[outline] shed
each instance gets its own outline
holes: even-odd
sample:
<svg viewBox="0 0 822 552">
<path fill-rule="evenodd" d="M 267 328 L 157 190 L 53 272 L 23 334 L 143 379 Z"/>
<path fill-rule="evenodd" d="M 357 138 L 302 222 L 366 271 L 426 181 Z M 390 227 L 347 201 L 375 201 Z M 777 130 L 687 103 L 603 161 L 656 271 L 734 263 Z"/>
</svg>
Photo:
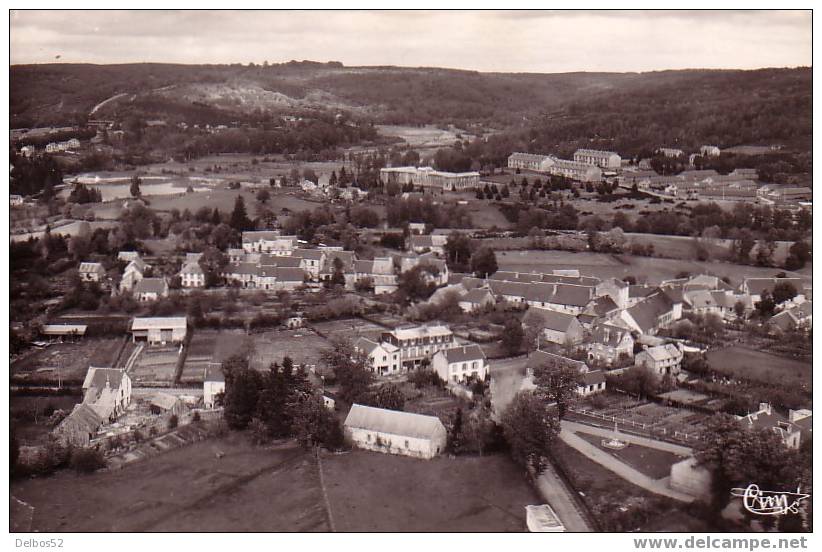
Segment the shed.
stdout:
<svg viewBox="0 0 822 552">
<path fill-rule="evenodd" d="M 134 341 L 145 341 L 151 344 L 155 344 L 178 343 L 183 341 L 185 337 L 187 329 L 187 321 L 186 317 L 150 317 L 146 318 L 135 318 L 132 323 L 131 330 Z"/>
<path fill-rule="evenodd" d="M 432 458 L 446 449 L 446 430 L 439 418 L 436 417 L 353 404 L 344 424 L 345 436 L 357 447 L 369 450 L 387 453 L 404 455 L 426 459 Z"/>
</svg>

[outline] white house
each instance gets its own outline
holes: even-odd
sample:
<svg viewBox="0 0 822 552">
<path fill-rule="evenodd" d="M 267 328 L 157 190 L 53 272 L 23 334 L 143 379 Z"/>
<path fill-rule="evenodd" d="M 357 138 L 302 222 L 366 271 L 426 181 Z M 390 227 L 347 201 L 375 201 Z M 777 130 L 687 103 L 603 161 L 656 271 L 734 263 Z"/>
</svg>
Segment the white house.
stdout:
<svg viewBox="0 0 822 552">
<path fill-rule="evenodd" d="M 423 359 L 429 359 L 440 350 L 455 347 L 456 343 L 453 333 L 448 326 L 440 324 L 427 325 L 397 328 L 389 332 L 384 332 L 381 339 L 399 348 L 400 352 L 400 359 L 403 366 L 410 367 L 419 366 Z"/>
<path fill-rule="evenodd" d="M 99 282 L 104 278 L 106 273 L 105 270 L 101 264 L 96 262 L 81 262 L 79 266 L 78 271 L 81 280 Z"/>
<path fill-rule="evenodd" d="M 205 274 L 199 263 L 195 261 L 196 262 L 186 262 L 183 266 L 179 274 L 181 279 L 181 285 L 185 288 L 200 288 L 205 287 Z"/>
<path fill-rule="evenodd" d="M 132 385 L 131 380 L 124 370 L 109 368 L 102 368 L 90 367 L 83 382 L 84 398 L 83 402 L 92 408 L 102 420 L 112 420 L 124 412 L 130 402 L 132 394 Z"/>
<path fill-rule="evenodd" d="M 614 152 L 588 149 L 578 149 L 574 154 L 573 159 L 575 162 L 593 165 L 605 169 L 615 170 L 621 168 L 621 157 Z"/>
<path fill-rule="evenodd" d="M 485 380 L 489 370 L 488 362 L 484 353 L 479 345 L 468 345 L 438 351 L 433 357 L 432 362 L 433 368 L 443 381 L 465 383 L 468 379 Z"/>
<path fill-rule="evenodd" d="M 262 252 L 280 256 L 290 256 L 298 244 L 297 236 L 282 236 L 279 231 L 247 231 L 242 233 L 242 249 L 249 253 Z"/>
<path fill-rule="evenodd" d="M 169 292 L 168 283 L 165 278 L 144 278 L 135 283 L 133 289 L 133 296 L 139 301 L 143 302 L 156 300 L 160 298 L 167 297 Z"/>
<path fill-rule="evenodd" d="M 347 439 L 358 448 L 386 453 L 403 455 L 425 459 L 430 459 L 444 451 L 446 447 L 447 433 L 441 421 L 437 417 L 377 408 L 354 404 L 351 409 L 344 423 L 344 431 Z"/>
<path fill-rule="evenodd" d="M 225 392 L 225 377 L 220 368 L 215 366 L 206 369 L 203 386 L 203 398 L 205 407 L 210 409 L 215 408 L 218 394 Z"/>
<path fill-rule="evenodd" d="M 463 312 L 469 313 L 482 310 L 489 307 L 492 307 L 497 303 L 494 296 L 489 289 L 483 288 L 476 288 L 469 291 L 460 297 L 458 304 L 460 308 Z"/>
<path fill-rule="evenodd" d="M 392 344 L 387 342 L 383 342 L 379 343 L 361 336 L 353 344 L 355 351 L 367 355 L 372 372 L 381 375 L 392 374 L 400 372 L 401 366 L 399 348 Z"/>
<path fill-rule="evenodd" d="M 186 317 L 146 317 L 144 318 L 134 318 L 132 323 L 131 330 L 134 342 L 140 341 L 144 341 L 150 344 L 180 343 L 185 339 L 187 328 L 187 321 Z"/>
<path fill-rule="evenodd" d="M 720 148 L 714 145 L 704 145 L 700 147 L 700 155 L 708 157 L 718 157 L 721 153 Z"/>
</svg>

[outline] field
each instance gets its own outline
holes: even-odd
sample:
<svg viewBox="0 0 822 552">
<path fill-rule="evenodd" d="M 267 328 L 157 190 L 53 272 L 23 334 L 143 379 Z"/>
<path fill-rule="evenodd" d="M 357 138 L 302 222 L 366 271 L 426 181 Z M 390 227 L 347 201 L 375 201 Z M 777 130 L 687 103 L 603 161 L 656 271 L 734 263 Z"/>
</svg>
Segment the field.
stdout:
<svg viewBox="0 0 822 552">
<path fill-rule="evenodd" d="M 42 444 L 53 428 L 48 422 L 48 417 L 44 414 L 52 410 L 63 410 L 69 413 L 77 403 L 81 402 L 83 397 L 78 390 L 77 394 L 67 395 L 23 395 L 11 394 L 9 397 L 11 426 L 18 440 L 24 445 L 33 445 Z"/>
<path fill-rule="evenodd" d="M 281 447 L 260 448 L 250 445 L 243 434 L 231 434 L 226 437 L 204 441 L 126 466 L 122 469 L 82 476 L 66 471 L 47 478 L 12 481 L 10 494 L 34 507 L 32 530 L 40 532 L 142 532 L 146 531 L 201 532 L 283 532 L 328 530 L 317 468 L 312 456 L 291 443 Z M 217 458 L 217 452 L 225 453 L 222 458 Z"/>
<path fill-rule="evenodd" d="M 213 363 L 219 365 L 227 358 L 243 350 L 250 342 L 242 330 L 221 330 L 197 329 L 192 336 L 181 376 L 181 382 L 187 383 L 202 382 L 207 367 Z"/>
<path fill-rule="evenodd" d="M 11 366 L 11 375 L 23 378 L 33 378 L 57 381 L 57 378 L 83 381 L 90 365 L 101 367 L 113 366 L 117 358 L 118 353 L 123 342 L 123 338 L 86 338 L 74 343 L 57 343 L 40 350 L 34 350 L 13 362 Z"/>
<path fill-rule="evenodd" d="M 330 347 L 327 340 L 317 335 L 307 328 L 302 330 L 270 331 L 253 335 L 253 350 L 250 361 L 251 366 L 260 370 L 265 370 L 274 362 L 280 363 L 285 356 L 290 356 L 296 365 L 302 365 L 315 366 L 319 363 L 321 351 Z"/>
<path fill-rule="evenodd" d="M 378 132 L 384 136 L 391 137 L 397 137 L 403 140 L 411 147 L 445 147 L 453 145 L 458 138 L 456 133 L 461 131 L 457 129 L 451 130 L 445 130 L 431 126 L 419 127 L 411 126 L 389 125 L 376 125 Z"/>
<path fill-rule="evenodd" d="M 602 446 L 602 437 L 579 432 L 577 435 L 618 459 L 644 474 L 654 479 L 660 479 L 670 476 L 670 469 L 672 465 L 682 460 L 684 458 L 672 453 L 643 446 L 632 443 L 622 450 L 610 449 Z"/>
<path fill-rule="evenodd" d="M 355 340 L 359 337 L 363 337 L 374 340 L 378 340 L 385 328 L 363 319 L 355 318 L 343 319 L 312 324 L 312 326 L 320 334 L 324 336 L 331 341 L 335 339 L 344 338 Z"/>
<path fill-rule="evenodd" d="M 729 347 L 722 349 L 711 350 L 705 355 L 712 369 L 727 375 L 741 377 L 771 384 L 798 383 L 809 389 L 811 385 L 812 371 L 811 364 L 741 347 Z"/>
<path fill-rule="evenodd" d="M 505 454 L 480 457 L 438 457 L 429 461 L 364 451 L 355 451 L 346 454 L 325 456 L 322 461 L 325 482 L 337 531 L 392 532 L 454 532 L 473 531 L 502 532 L 525 531 L 525 506 L 543 502 L 523 478 L 523 472 Z"/>
<path fill-rule="evenodd" d="M 497 258 L 499 269 L 504 270 L 524 272 L 549 272 L 555 269 L 579 269 L 582 274 L 603 278 L 615 277 L 621 279 L 627 276 L 633 276 L 641 283 L 657 284 L 666 279 L 673 279 L 681 272 L 688 272 L 692 274 L 708 274 L 720 277 L 728 277 L 733 285 L 739 285 L 745 277 L 772 277 L 782 269 L 768 268 L 711 261 L 706 262 L 622 255 L 617 256 L 603 253 L 524 250 L 499 252 Z M 788 273 L 788 275 L 804 276 L 809 266 L 800 273 Z"/>
</svg>

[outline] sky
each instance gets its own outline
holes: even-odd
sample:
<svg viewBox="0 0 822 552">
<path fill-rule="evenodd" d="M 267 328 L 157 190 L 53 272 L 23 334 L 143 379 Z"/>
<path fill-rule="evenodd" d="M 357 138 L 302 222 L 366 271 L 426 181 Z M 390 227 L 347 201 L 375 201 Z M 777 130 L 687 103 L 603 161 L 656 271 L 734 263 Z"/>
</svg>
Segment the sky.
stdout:
<svg viewBox="0 0 822 552">
<path fill-rule="evenodd" d="M 346 66 L 379 65 L 446 67 L 491 72 L 651 71 L 669 69 L 791 67 L 812 65 L 812 16 L 810 11 L 396 11 L 60 11 L 12 10 L 10 18 L 11 63 L 119 63 L 148 62 L 201 64 L 283 62 L 291 60 L 340 61 Z"/>
</svg>

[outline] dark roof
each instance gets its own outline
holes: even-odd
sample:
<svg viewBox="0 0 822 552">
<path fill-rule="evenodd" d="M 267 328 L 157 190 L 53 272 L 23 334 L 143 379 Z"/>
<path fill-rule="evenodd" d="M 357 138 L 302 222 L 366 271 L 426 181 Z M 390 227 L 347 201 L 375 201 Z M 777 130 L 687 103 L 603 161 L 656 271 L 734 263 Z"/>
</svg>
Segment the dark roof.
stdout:
<svg viewBox="0 0 822 552">
<path fill-rule="evenodd" d="M 612 297 L 605 295 L 607 296 L 601 296 L 595 299 L 589 304 L 589 308 L 595 315 L 604 316 L 612 312 L 619 310 L 619 306 L 610 298 Z"/>
<path fill-rule="evenodd" d="M 484 360 L 486 357 L 483 351 L 479 345 L 468 345 L 444 350 L 442 351 L 449 363 L 468 362 L 479 360 Z"/>
<path fill-rule="evenodd" d="M 626 335 L 630 336 L 630 330 L 609 324 L 600 324 L 593 329 L 590 340 L 592 342 L 610 346 L 617 346 L 622 339 Z"/>
<path fill-rule="evenodd" d="M 460 298 L 460 302 L 468 302 L 476 304 L 480 304 L 484 303 L 489 295 L 493 298 L 493 296 L 489 290 L 485 288 L 476 288 L 469 291 L 464 296 Z"/>
<path fill-rule="evenodd" d="M 167 284 L 164 278 L 143 278 L 135 284 L 134 291 L 136 293 L 152 293 L 163 294 L 167 289 Z"/>
<path fill-rule="evenodd" d="M 541 350 L 536 350 L 529 354 L 527 364 L 529 368 L 531 368 L 548 363 L 558 363 L 566 366 L 575 367 L 582 372 L 587 372 L 589 367 L 583 362 L 568 358 Z"/>
<path fill-rule="evenodd" d="M 107 384 L 113 389 L 119 389 L 124 374 L 123 370 L 111 368 L 89 368 L 89 372 L 86 377 L 83 386 L 84 390 L 92 388 L 103 389 Z"/>
<path fill-rule="evenodd" d="M 626 310 L 636 322 L 643 332 L 656 328 L 659 317 L 672 310 L 673 304 L 671 300 L 662 292 L 658 292 Z"/>
<path fill-rule="evenodd" d="M 443 424 L 437 417 L 378 408 L 354 404 L 344 422 L 344 426 L 371 430 L 376 432 L 408 437 L 426 439 L 431 439 L 445 432 Z"/>
<path fill-rule="evenodd" d="M 576 319 L 576 317 L 572 315 L 542 308 L 530 307 L 523 319 L 523 323 L 527 325 L 562 332 L 567 332 L 569 328 Z"/>
<path fill-rule="evenodd" d="M 588 386 L 593 385 L 597 385 L 606 381 L 604 373 L 600 369 L 595 371 L 591 371 L 583 373 L 583 379 L 584 385 Z"/>
<path fill-rule="evenodd" d="M 639 285 L 631 285 L 629 288 L 629 297 L 646 297 L 652 294 L 657 288 L 649 286 Z"/>
</svg>

